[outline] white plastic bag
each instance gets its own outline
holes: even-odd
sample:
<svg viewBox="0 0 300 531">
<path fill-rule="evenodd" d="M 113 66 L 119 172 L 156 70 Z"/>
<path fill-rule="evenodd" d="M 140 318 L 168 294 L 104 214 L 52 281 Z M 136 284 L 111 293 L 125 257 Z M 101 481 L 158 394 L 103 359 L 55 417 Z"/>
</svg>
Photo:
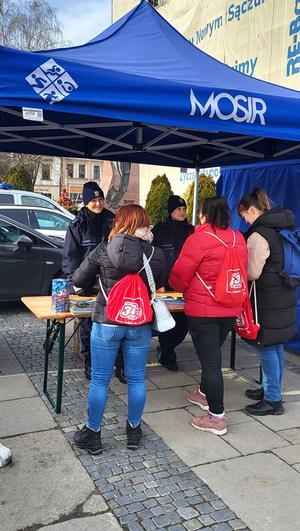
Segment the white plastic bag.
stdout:
<svg viewBox="0 0 300 531">
<path fill-rule="evenodd" d="M 171 329 L 175 327 L 175 321 L 168 309 L 164 301 L 159 297 L 155 297 L 152 302 L 153 312 L 154 310 L 154 316 L 153 320 L 151 324 L 151 328 L 160 332 L 164 332 Z"/>
</svg>

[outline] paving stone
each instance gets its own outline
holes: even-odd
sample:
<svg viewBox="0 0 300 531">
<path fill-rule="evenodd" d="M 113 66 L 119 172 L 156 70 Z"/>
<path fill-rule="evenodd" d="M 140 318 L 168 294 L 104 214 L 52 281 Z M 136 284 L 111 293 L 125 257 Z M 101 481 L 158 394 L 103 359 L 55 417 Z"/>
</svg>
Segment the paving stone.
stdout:
<svg viewBox="0 0 300 531">
<path fill-rule="evenodd" d="M 199 517 L 200 522 L 204 524 L 202 525 L 208 526 L 212 524 L 215 524 L 215 522 L 208 513 Z"/>
<path fill-rule="evenodd" d="M 238 519 L 234 519 L 229 522 L 230 527 L 231 526 L 234 531 L 237 531 L 246 529 L 247 526 L 246 525 L 242 520 Z"/>
<path fill-rule="evenodd" d="M 171 524 L 176 524 L 182 522 L 182 518 L 178 512 L 176 511 L 168 511 L 165 516 L 169 520 Z"/>
<path fill-rule="evenodd" d="M 152 520 L 148 518 L 148 519 L 143 520 L 141 523 L 143 527 L 146 531 L 155 531 L 157 528 L 155 524 Z"/>
<path fill-rule="evenodd" d="M 101 512 L 105 512 L 108 508 L 108 507 L 101 495 L 93 495 L 83 506 L 83 512 L 86 513 L 90 513 L 95 514 Z"/>
<path fill-rule="evenodd" d="M 133 522 L 137 520 L 137 515 L 133 513 L 132 513 L 120 517 L 120 521 L 121 525 L 124 525 L 130 522 Z"/>
<path fill-rule="evenodd" d="M 199 512 L 191 507 L 182 507 L 178 509 L 178 512 L 180 515 L 184 520 L 188 520 L 196 517 L 199 516 Z"/>
<path fill-rule="evenodd" d="M 232 531 L 232 528 L 226 523 L 221 523 L 223 524 L 218 524 L 213 527 L 214 531 Z"/>
<path fill-rule="evenodd" d="M 144 531 L 144 529 L 141 525 L 136 522 L 132 522 L 134 523 L 129 523 L 128 526 L 127 525 L 129 531 Z"/>
<path fill-rule="evenodd" d="M 162 528 L 168 525 L 168 520 L 163 516 L 156 516 L 158 517 L 154 517 L 153 520 L 154 524 L 158 527 L 156 528 Z"/>
<path fill-rule="evenodd" d="M 189 531 L 195 531 L 204 527 L 203 526 L 197 519 L 193 519 L 188 521 L 183 524 L 186 530 Z"/>
<path fill-rule="evenodd" d="M 234 518 L 235 516 L 233 512 L 228 509 L 224 509 L 226 510 L 222 510 L 211 513 L 212 519 L 213 517 L 216 521 L 217 522 L 224 522 Z"/>
<path fill-rule="evenodd" d="M 196 506 L 196 507 L 200 514 L 203 514 L 212 512 L 212 506 L 209 504 L 207 503 L 203 503 Z"/>
</svg>

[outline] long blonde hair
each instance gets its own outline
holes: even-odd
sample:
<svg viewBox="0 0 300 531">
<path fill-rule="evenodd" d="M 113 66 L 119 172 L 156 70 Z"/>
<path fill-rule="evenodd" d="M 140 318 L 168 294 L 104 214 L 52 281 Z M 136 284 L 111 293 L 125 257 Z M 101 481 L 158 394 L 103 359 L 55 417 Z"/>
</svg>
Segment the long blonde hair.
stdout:
<svg viewBox="0 0 300 531">
<path fill-rule="evenodd" d="M 109 239 L 110 239 L 117 234 L 126 234 L 132 236 L 134 236 L 137 229 L 144 227 L 148 228 L 150 225 L 150 221 L 147 213 L 144 208 L 139 205 L 132 204 L 123 206 L 117 211 L 114 221 L 114 226 L 109 235 Z"/>
</svg>

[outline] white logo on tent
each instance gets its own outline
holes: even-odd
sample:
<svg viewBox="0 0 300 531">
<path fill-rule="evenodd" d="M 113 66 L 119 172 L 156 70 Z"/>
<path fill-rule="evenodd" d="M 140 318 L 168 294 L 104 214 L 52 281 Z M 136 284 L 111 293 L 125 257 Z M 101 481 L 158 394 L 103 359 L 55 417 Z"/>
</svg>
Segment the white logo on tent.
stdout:
<svg viewBox="0 0 300 531">
<path fill-rule="evenodd" d="M 52 59 L 51 59 L 41 65 L 25 78 L 28 83 L 30 84 L 34 91 L 38 94 L 51 105 L 62 100 L 70 94 L 74 90 L 78 88 L 77 84 L 67 72 Z"/>
<path fill-rule="evenodd" d="M 220 120 L 228 120 L 232 119 L 237 122 L 255 123 L 256 119 L 259 119 L 261 125 L 265 125 L 265 119 L 264 115 L 267 110 L 267 106 L 264 100 L 260 98 L 241 95 L 232 96 L 231 94 L 223 92 L 216 95 L 212 92 L 203 106 L 197 99 L 192 89 L 190 91 L 191 116 L 195 115 L 197 106 L 202 116 L 209 111 L 209 118 L 213 118 L 215 114 Z"/>
</svg>

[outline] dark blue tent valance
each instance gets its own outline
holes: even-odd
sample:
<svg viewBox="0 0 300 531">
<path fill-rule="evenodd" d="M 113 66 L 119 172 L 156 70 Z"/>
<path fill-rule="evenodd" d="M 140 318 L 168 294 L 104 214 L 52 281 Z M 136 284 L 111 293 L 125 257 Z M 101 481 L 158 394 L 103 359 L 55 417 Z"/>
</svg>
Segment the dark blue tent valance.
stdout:
<svg viewBox="0 0 300 531">
<path fill-rule="evenodd" d="M 69 156 L 182 167 L 206 167 L 300 157 L 300 130 L 296 116 L 300 116 L 300 93 L 241 74 L 199 50 L 172 27 L 147 1 L 143 0 L 126 15 L 90 42 L 82 46 L 31 53 L 0 47 L 0 151 L 31 153 L 58 156 Z M 24 121 L 22 111 L 23 107 L 40 111 L 35 114 L 29 111 Z M 34 121 L 38 114 L 41 121 Z"/>
</svg>

